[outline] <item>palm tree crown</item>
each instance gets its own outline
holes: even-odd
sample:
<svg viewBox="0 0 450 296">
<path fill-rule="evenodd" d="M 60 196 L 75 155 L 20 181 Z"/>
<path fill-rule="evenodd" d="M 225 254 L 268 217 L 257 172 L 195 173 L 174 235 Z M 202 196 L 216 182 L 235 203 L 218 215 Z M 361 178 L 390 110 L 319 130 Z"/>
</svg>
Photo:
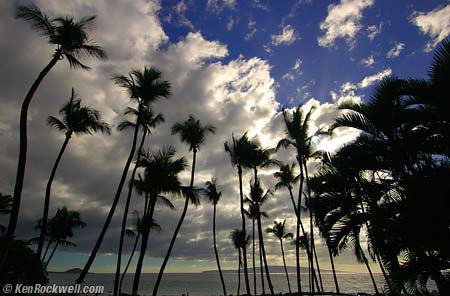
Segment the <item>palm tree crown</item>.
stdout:
<svg viewBox="0 0 450 296">
<path fill-rule="evenodd" d="M 181 138 L 181 140 L 189 145 L 189 151 L 194 151 L 194 152 L 198 151 L 200 145 L 204 142 L 206 133 L 209 132 L 214 134 L 215 130 L 215 127 L 211 125 L 207 125 L 203 126 L 200 121 L 191 115 L 187 118 L 189 119 L 181 123 L 177 122 L 172 127 L 172 135 L 179 134 Z"/>
<path fill-rule="evenodd" d="M 258 149 L 258 145 L 254 142 L 249 140 L 247 133 L 244 133 L 243 136 L 238 139 L 235 138 L 233 134 L 232 139 L 232 143 L 226 142 L 224 143 L 225 151 L 229 153 L 231 162 L 233 166 L 237 166 L 243 168 L 253 168 L 254 165 L 250 156 L 252 155 L 254 151 Z"/>
<path fill-rule="evenodd" d="M 220 199 L 222 193 L 217 191 L 216 184 L 216 179 L 212 177 L 211 181 L 207 181 L 205 184 L 206 186 L 205 193 L 209 200 L 213 205 L 216 205 Z"/>
<path fill-rule="evenodd" d="M 284 222 L 280 222 L 274 221 L 274 224 L 272 228 L 267 228 L 266 231 L 268 233 L 272 233 L 280 240 L 291 238 L 293 238 L 293 233 L 287 232 L 286 233 L 285 224 L 285 220 L 282 221 Z"/>
<path fill-rule="evenodd" d="M 20 18 L 30 22 L 33 28 L 44 37 L 46 37 L 50 44 L 56 45 L 54 57 L 65 57 L 69 63 L 70 67 L 75 68 L 80 68 L 84 70 L 89 70 L 90 68 L 82 63 L 79 59 L 81 57 L 91 57 L 105 59 L 106 55 L 105 51 L 99 46 L 93 43 L 89 37 L 89 34 L 93 26 L 96 16 L 92 16 L 84 17 L 79 20 L 69 16 L 54 18 L 50 18 L 37 7 L 33 4 L 26 6 L 18 6 L 16 14 L 16 18 Z"/>
<path fill-rule="evenodd" d="M 278 179 L 278 183 L 276 183 L 275 187 L 275 191 L 283 188 L 292 188 L 292 185 L 295 185 L 299 180 L 299 175 L 295 176 L 294 170 L 297 164 L 293 163 L 291 165 L 285 164 L 280 164 L 279 171 L 274 173 L 274 177 Z"/>
</svg>

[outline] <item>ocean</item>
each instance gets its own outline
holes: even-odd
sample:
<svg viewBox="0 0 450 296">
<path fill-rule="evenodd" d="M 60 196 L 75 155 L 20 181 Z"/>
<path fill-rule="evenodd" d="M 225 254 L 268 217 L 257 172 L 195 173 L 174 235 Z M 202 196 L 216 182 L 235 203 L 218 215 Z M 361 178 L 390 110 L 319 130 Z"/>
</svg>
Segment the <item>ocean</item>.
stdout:
<svg viewBox="0 0 450 296">
<path fill-rule="evenodd" d="M 168 273 L 163 276 L 158 295 L 164 296 L 180 296 L 184 294 L 191 296 L 218 296 L 223 295 L 220 280 L 218 273 Z M 364 273 L 338 273 L 337 276 L 339 283 L 340 291 L 344 293 L 354 293 L 361 292 L 374 294 L 374 289 L 368 274 Z M 114 274 L 93 273 L 88 275 L 84 285 L 103 285 L 106 296 L 113 293 Z M 78 274 L 62 273 L 49 273 L 50 284 L 65 285 L 69 285 L 74 283 Z M 154 282 L 158 274 L 148 273 L 141 276 L 139 291 L 140 295 L 151 295 Z M 288 288 L 286 278 L 284 273 L 272 273 L 271 278 L 276 293 L 288 293 Z M 237 289 L 237 273 L 224 273 L 224 276 L 228 294 L 236 295 Z M 323 273 L 322 278 L 324 290 L 334 292 L 335 288 L 332 273 Z M 124 280 L 122 291 L 127 293 L 131 292 L 133 278 L 133 274 L 127 274 Z M 380 293 L 384 285 L 384 280 L 382 274 L 374 274 Z M 308 292 L 308 274 L 302 274 L 302 289 Z M 296 292 L 296 277 L 295 273 L 290 273 L 290 279 L 292 290 Z M 260 280 L 260 275 L 257 273 L 257 292 L 261 293 Z M 249 272 L 250 287 L 253 294 L 253 275 Z M 245 284 L 241 274 L 241 293 L 245 292 Z M 267 283 L 266 284 L 266 293 L 268 292 Z"/>
</svg>

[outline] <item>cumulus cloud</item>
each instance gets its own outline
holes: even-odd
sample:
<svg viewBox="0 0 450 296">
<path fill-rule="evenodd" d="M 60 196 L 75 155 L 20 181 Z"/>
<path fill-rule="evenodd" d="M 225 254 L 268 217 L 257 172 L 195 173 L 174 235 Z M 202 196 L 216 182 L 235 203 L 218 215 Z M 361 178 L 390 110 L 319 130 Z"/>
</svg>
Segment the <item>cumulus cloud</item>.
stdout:
<svg viewBox="0 0 450 296">
<path fill-rule="evenodd" d="M 392 75 L 392 70 L 389 68 L 372 75 L 364 77 L 364 78 L 358 85 L 359 88 L 365 88 L 370 86 L 388 76 Z"/>
<path fill-rule="evenodd" d="M 432 40 L 427 43 L 425 49 L 426 53 L 430 51 L 441 41 L 445 38 L 450 35 L 450 4 L 442 7 L 438 7 L 433 10 L 429 12 L 414 12 L 410 21 L 418 27 L 422 33 L 428 35 Z"/>
<path fill-rule="evenodd" d="M 284 44 L 288 45 L 293 43 L 296 39 L 296 35 L 295 30 L 291 25 L 287 25 L 282 28 L 282 30 L 279 34 L 275 34 L 271 35 L 272 43 L 274 46 L 278 46 Z"/>
<path fill-rule="evenodd" d="M 318 37 L 318 44 L 323 47 L 329 47 L 334 46 L 336 39 L 340 38 L 344 38 L 348 44 L 352 47 L 354 46 L 357 33 L 361 30 L 362 26 L 360 22 L 363 16 L 363 11 L 374 4 L 374 0 L 341 0 L 339 4 L 330 4 L 328 7 L 328 16 L 320 24 L 320 29 L 326 32 L 324 35 Z"/>
<path fill-rule="evenodd" d="M 236 0 L 208 0 L 207 3 L 207 9 L 215 13 L 218 13 L 222 12 L 225 8 L 230 9 L 234 9 L 236 4 Z"/>
<path fill-rule="evenodd" d="M 282 76 L 282 79 L 285 79 L 293 81 L 294 80 L 296 75 L 301 74 L 301 70 L 302 60 L 299 58 L 297 58 L 294 64 L 289 71 Z"/>
<path fill-rule="evenodd" d="M 371 55 L 367 57 L 362 59 L 361 62 L 365 67 L 371 67 L 375 62 L 373 54 L 371 54 Z"/>
<path fill-rule="evenodd" d="M 367 27 L 367 31 L 368 33 L 367 37 L 372 41 L 381 31 L 382 30 L 383 22 L 379 22 L 381 23 L 377 26 L 378 25 L 372 25 Z"/>
<path fill-rule="evenodd" d="M 395 46 L 387 52 L 386 57 L 392 59 L 399 57 L 400 54 L 405 47 L 405 44 L 400 42 L 396 42 Z"/>
</svg>

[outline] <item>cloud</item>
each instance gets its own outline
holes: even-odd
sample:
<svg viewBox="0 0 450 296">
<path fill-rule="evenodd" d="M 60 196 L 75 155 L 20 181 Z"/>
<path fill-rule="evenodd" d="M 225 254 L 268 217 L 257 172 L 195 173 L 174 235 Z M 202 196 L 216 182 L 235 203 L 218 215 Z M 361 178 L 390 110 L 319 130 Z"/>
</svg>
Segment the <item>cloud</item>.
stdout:
<svg viewBox="0 0 450 296">
<path fill-rule="evenodd" d="M 248 26 L 249 31 L 244 37 L 245 40 L 247 41 L 251 39 L 257 31 L 256 26 L 255 28 L 256 23 L 257 22 L 252 19 L 249 19 Z"/>
<path fill-rule="evenodd" d="M 358 85 L 359 88 L 365 88 L 370 86 L 388 76 L 392 75 L 392 70 L 389 68 L 386 69 L 373 75 L 364 77 L 364 78 Z"/>
<path fill-rule="evenodd" d="M 387 58 L 392 59 L 399 57 L 400 54 L 405 47 L 405 44 L 400 42 L 396 42 L 395 46 L 391 49 L 390 49 L 386 55 Z"/>
<path fill-rule="evenodd" d="M 425 51 L 428 52 L 432 50 L 437 44 L 445 38 L 450 35 L 450 4 L 442 7 L 438 7 L 431 11 L 426 13 L 424 12 L 414 12 L 410 21 L 418 27 L 422 33 L 428 35 L 432 40 L 426 44 Z"/>
<path fill-rule="evenodd" d="M 272 43 L 274 46 L 278 46 L 284 44 L 288 45 L 293 43 L 296 39 L 296 34 L 294 29 L 291 25 L 287 25 L 282 28 L 282 32 L 278 33 L 280 34 L 271 35 Z"/>
<path fill-rule="evenodd" d="M 373 54 L 371 54 L 371 55 L 367 57 L 362 59 L 361 62 L 365 67 L 371 67 L 375 62 Z"/>
<path fill-rule="evenodd" d="M 360 22 L 363 16 L 363 10 L 373 5 L 375 0 L 341 0 L 340 4 L 330 4 L 328 7 L 328 16 L 320 24 L 320 29 L 325 31 L 325 34 L 317 38 L 319 46 L 328 47 L 334 46 L 336 39 L 340 38 L 344 38 L 350 47 L 354 46 L 357 33 L 361 30 L 362 26 Z"/>
<path fill-rule="evenodd" d="M 225 8 L 230 9 L 234 9 L 236 4 L 236 1 L 234 0 L 208 0 L 207 3 L 207 9 L 215 13 L 219 13 L 223 11 Z"/>
<path fill-rule="evenodd" d="M 231 16 L 229 16 L 229 18 L 228 22 L 226 26 L 227 31 L 233 30 L 232 29 L 236 23 L 236 20 Z"/>
<path fill-rule="evenodd" d="M 377 26 L 378 25 L 372 25 L 367 27 L 368 34 L 367 36 L 371 41 L 381 32 L 383 24 L 383 22 L 379 22 L 381 23 Z"/>
<path fill-rule="evenodd" d="M 289 71 L 282 76 L 282 79 L 285 79 L 293 81 L 295 79 L 295 75 L 301 74 L 301 66 L 303 62 L 302 61 L 300 58 L 297 58 L 294 64 Z"/>
<path fill-rule="evenodd" d="M 177 22 L 179 25 L 188 27 L 189 29 L 194 30 L 194 27 L 191 21 L 187 18 L 186 13 L 188 9 L 188 4 L 183 0 L 181 1 L 179 1 L 173 8 L 176 14 L 178 19 Z"/>
</svg>

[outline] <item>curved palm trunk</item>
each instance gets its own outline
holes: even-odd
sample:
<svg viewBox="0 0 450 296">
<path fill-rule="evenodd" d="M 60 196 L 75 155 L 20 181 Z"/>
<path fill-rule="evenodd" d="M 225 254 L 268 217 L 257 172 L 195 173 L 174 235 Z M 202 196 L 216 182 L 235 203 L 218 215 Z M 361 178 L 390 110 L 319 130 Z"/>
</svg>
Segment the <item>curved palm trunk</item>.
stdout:
<svg viewBox="0 0 450 296">
<path fill-rule="evenodd" d="M 216 241 L 216 204 L 214 204 L 213 213 L 213 240 L 214 250 L 218 268 L 219 273 L 223 290 L 224 296 L 227 296 L 225 283 L 224 280 L 220 264 Z"/>
<path fill-rule="evenodd" d="M 258 226 L 259 240 L 262 252 L 262 255 L 264 262 L 265 271 L 268 284 L 271 295 L 273 296 L 274 294 L 273 286 L 270 277 L 270 275 L 268 266 L 266 256 L 264 245 L 262 229 L 260 216 L 257 220 Z"/>
<path fill-rule="evenodd" d="M 260 273 L 262 289 L 262 295 L 264 295 L 266 294 L 265 290 L 264 275 L 264 270 L 262 251 L 260 243 L 258 243 L 259 253 Z M 259 237 L 258 235 L 258 239 L 259 241 Z"/>
<path fill-rule="evenodd" d="M 312 273 L 311 272 L 309 273 L 310 281 L 310 286 L 312 280 L 318 288 L 319 284 L 316 274 L 314 269 Z M 308 260 L 309 263 L 312 257 L 311 251 L 309 245 L 306 245 L 306 251 L 309 262 Z M 300 219 L 300 226 L 303 236 L 306 237 L 306 232 L 304 228 L 303 224 Z"/>
<path fill-rule="evenodd" d="M 296 242 L 295 246 L 296 250 L 296 277 L 297 281 L 298 295 L 302 295 L 300 268 L 300 236 L 301 214 L 301 203 L 303 188 L 303 183 L 304 179 L 303 170 L 301 164 L 301 159 L 298 153 L 297 158 L 297 159 L 300 164 L 300 180 L 298 197 L 296 212 Z"/>
<path fill-rule="evenodd" d="M 28 92 L 22 104 L 21 110 L 19 127 L 20 133 L 19 155 L 15 186 L 14 188 L 13 201 L 7 231 L 5 235 L 6 239 L 13 239 L 17 225 L 24 179 L 25 174 L 27 150 L 27 121 L 28 109 L 32 99 L 37 89 L 44 78 L 55 65 L 61 57 L 61 53 L 57 51 L 46 67 L 41 71 Z"/>
<path fill-rule="evenodd" d="M 256 219 L 252 218 L 252 262 L 253 272 L 254 290 L 254 295 L 257 295 L 257 291 L 256 276 L 255 256 L 255 220 Z"/>
<path fill-rule="evenodd" d="M 125 234 L 126 224 L 128 216 L 129 207 L 132 195 L 133 189 L 133 182 L 138 167 L 137 163 L 139 162 L 145 140 L 146 134 L 145 128 L 142 137 L 138 150 L 136 163 L 131 174 L 127 197 L 124 210 L 121 228 L 121 232 L 120 236 L 118 254 L 114 284 L 114 295 L 117 296 L 119 289 L 119 281 L 121 266 L 121 259 L 122 255 L 124 238 Z"/>
<path fill-rule="evenodd" d="M 242 224 L 242 231 L 245 238 L 246 236 L 245 218 L 244 203 L 243 195 L 242 180 L 242 167 L 238 166 L 239 187 L 240 193 L 240 205 Z M 246 287 L 246 291 L 247 295 L 251 295 L 249 283 L 248 273 L 247 258 L 246 248 L 243 248 L 242 252 L 244 273 L 244 278 Z"/>
<path fill-rule="evenodd" d="M 327 247 L 330 260 L 333 276 L 334 281 L 336 289 L 336 293 L 339 294 L 340 294 L 340 292 L 337 278 L 335 268 L 333 256 L 330 248 L 329 245 L 328 238 L 327 240 Z"/>
<path fill-rule="evenodd" d="M 375 280 L 373 276 L 373 274 L 369 265 L 369 263 L 365 254 L 363 250 L 359 244 L 358 243 L 358 247 L 361 253 L 362 257 L 363 260 L 368 270 L 373 286 L 376 294 L 378 295 L 379 293 Z"/>
<path fill-rule="evenodd" d="M 189 199 L 190 198 L 186 197 L 184 207 L 181 216 L 171 240 L 168 250 L 161 267 L 156 281 L 154 287 L 153 292 L 153 296 L 156 296 L 158 291 L 161 280 L 164 273 L 165 268 L 169 259 L 175 242 L 182 225 L 188 208 L 189 203 Z M 194 147 L 193 152 L 193 159 L 191 171 L 191 176 L 190 187 L 188 188 L 193 189 L 195 171 L 196 159 L 196 155 L 197 151 Z"/>
<path fill-rule="evenodd" d="M 317 271 L 318 279 L 319 277 L 320 291 L 318 285 L 318 289 L 321 293 L 322 292 L 324 291 L 322 279 L 320 270 L 320 266 L 319 263 L 315 246 L 314 242 L 312 245 L 314 254 L 315 264 L 316 262 Z"/>
<path fill-rule="evenodd" d="M 141 247 L 139 256 L 134 277 L 133 285 L 132 290 L 132 295 L 137 295 L 140 281 L 140 277 L 142 272 L 143 263 L 148 245 L 149 236 L 151 227 L 151 220 L 152 222 L 157 196 L 151 196 L 150 206 L 150 210 L 146 212 L 147 216 L 144 216 L 143 224 L 145 223 L 142 236 L 141 243 Z"/>
<path fill-rule="evenodd" d="M 60 241 L 58 239 L 47 261 L 44 266 L 45 270 L 47 268 L 56 250 L 58 246 Z"/>
<path fill-rule="evenodd" d="M 377 260 L 379 264 L 380 269 L 382 272 L 384 278 L 388 286 L 391 291 L 394 291 L 394 288 L 386 272 L 381 259 L 378 253 L 378 252 L 375 251 L 375 255 Z"/>
<path fill-rule="evenodd" d="M 280 238 L 280 242 L 282 254 L 284 268 L 288 285 L 288 289 L 290 294 L 292 294 L 290 283 L 289 276 L 289 272 L 288 274 L 285 258 L 284 248 L 283 246 L 283 242 Z"/>
<path fill-rule="evenodd" d="M 51 244 L 51 239 L 49 239 L 49 241 L 42 257 L 41 262 L 44 262 L 46 257 L 49 250 L 49 248 Z"/>
<path fill-rule="evenodd" d="M 239 259 L 238 264 L 238 278 L 237 295 L 239 296 L 240 294 L 240 287 L 241 281 L 240 277 L 241 269 L 241 259 L 242 261 L 241 255 L 241 251 L 239 247 L 238 249 L 239 256 L 238 259 Z"/>
<path fill-rule="evenodd" d="M 78 284 L 82 284 L 99 250 L 114 213 L 120 198 L 121 193 L 124 185 L 129 168 L 135 153 L 139 127 L 140 126 L 136 125 L 134 132 L 131 150 L 122 173 L 120 181 L 110 210 L 99 236 L 87 262 L 86 263 L 76 282 Z M 138 114 L 136 122 L 140 122 L 140 111 Z"/>
<path fill-rule="evenodd" d="M 120 279 L 119 286 L 119 295 L 121 294 L 122 284 L 125 276 L 132 261 L 134 254 L 136 250 L 137 246 L 140 236 L 140 234 L 138 233 L 135 240 L 132 251 L 130 255 L 130 257 L 127 263 L 123 273 Z"/>
<path fill-rule="evenodd" d="M 58 155 L 52 169 L 46 188 L 44 206 L 42 222 L 40 233 L 39 241 L 37 251 L 37 255 L 41 258 L 47 228 L 48 216 L 50 200 L 51 189 L 52 183 L 56 174 L 57 169 L 63 154 L 69 141 L 71 137 L 71 132 L 67 132 L 65 139 Z"/>
</svg>

